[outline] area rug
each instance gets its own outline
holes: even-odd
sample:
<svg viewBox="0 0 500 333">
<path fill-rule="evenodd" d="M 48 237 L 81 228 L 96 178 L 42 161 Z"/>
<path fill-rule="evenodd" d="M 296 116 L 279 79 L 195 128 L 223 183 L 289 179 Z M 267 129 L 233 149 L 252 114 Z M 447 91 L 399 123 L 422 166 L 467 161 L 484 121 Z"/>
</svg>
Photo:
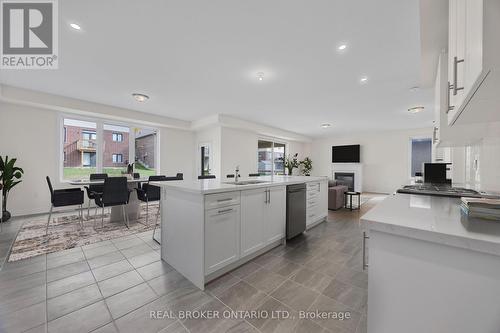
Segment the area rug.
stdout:
<svg viewBox="0 0 500 333">
<path fill-rule="evenodd" d="M 34 220 L 25 222 L 21 228 L 12 247 L 8 261 L 11 262 L 29 258 L 39 255 L 51 253 L 89 244 L 143 232 L 149 230 L 153 230 L 159 205 L 149 204 L 149 224 L 146 224 L 146 205 L 141 205 L 140 219 L 134 221 L 130 219 L 129 228 L 127 228 L 124 222 L 109 222 L 109 212 L 104 215 L 104 225 L 101 229 L 101 221 L 99 212 L 97 216 L 96 228 L 94 229 L 93 211 L 91 208 L 91 216 L 90 220 L 84 220 L 84 228 L 80 229 L 80 223 L 78 214 L 67 215 L 53 218 L 49 226 L 48 235 L 45 234 L 47 220 L 48 216 L 38 217 Z M 86 211 L 84 211 L 84 218 L 86 218 Z"/>
</svg>

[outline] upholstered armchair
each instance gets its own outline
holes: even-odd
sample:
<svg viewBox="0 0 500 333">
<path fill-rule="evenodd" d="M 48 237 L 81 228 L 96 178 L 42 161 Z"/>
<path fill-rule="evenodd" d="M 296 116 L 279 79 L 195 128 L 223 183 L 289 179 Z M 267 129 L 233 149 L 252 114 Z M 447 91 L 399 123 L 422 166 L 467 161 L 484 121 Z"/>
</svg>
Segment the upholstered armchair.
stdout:
<svg viewBox="0 0 500 333">
<path fill-rule="evenodd" d="M 332 210 L 336 210 L 342 208 L 344 205 L 344 193 L 348 191 L 348 187 L 344 185 L 340 184 L 335 180 L 330 180 L 328 183 L 328 209 Z"/>
</svg>

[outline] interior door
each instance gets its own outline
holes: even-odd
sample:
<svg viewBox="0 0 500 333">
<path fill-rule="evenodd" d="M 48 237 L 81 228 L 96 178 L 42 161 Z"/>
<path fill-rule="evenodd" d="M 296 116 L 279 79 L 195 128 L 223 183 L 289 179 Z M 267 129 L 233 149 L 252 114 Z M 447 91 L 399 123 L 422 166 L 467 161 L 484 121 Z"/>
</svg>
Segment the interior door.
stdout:
<svg viewBox="0 0 500 333">
<path fill-rule="evenodd" d="M 265 246 L 264 235 L 264 225 L 267 213 L 267 191 L 266 187 L 261 189 L 241 191 L 241 257 L 245 256 L 254 252 Z"/>
</svg>

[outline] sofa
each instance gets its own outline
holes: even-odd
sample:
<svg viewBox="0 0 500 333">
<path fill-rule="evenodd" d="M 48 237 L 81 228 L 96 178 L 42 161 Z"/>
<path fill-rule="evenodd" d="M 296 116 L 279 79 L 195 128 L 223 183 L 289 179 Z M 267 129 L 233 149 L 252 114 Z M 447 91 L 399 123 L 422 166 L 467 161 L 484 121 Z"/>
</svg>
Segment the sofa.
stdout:
<svg viewBox="0 0 500 333">
<path fill-rule="evenodd" d="M 341 184 L 335 180 L 329 180 L 328 185 L 328 209 L 331 210 L 336 210 L 342 208 L 344 205 L 344 193 L 348 191 L 348 187 L 344 185 Z"/>
</svg>

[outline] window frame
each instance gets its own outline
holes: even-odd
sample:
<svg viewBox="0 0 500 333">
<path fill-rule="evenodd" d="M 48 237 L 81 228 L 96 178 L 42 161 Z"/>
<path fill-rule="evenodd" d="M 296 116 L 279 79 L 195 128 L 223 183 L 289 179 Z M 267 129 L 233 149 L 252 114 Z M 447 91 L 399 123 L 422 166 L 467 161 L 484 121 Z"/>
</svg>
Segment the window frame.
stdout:
<svg viewBox="0 0 500 333">
<path fill-rule="evenodd" d="M 434 155 L 435 149 L 434 143 L 433 145 L 432 141 L 432 137 L 423 135 L 424 136 L 413 136 L 409 137 L 408 144 L 408 162 L 407 173 L 409 177 L 410 182 L 411 181 L 415 180 L 416 177 L 412 174 L 412 169 L 413 149 L 413 145 L 412 145 L 414 140 L 421 140 L 425 139 L 425 140 L 429 139 L 431 142 L 431 164 Z"/>
<path fill-rule="evenodd" d="M 112 141 L 115 142 L 123 142 L 123 133 L 113 132 L 112 135 Z M 115 139 L 116 136 L 116 141 Z"/>
<path fill-rule="evenodd" d="M 284 157 L 285 159 L 289 150 L 289 143 L 285 141 L 283 141 L 277 138 L 269 137 L 258 137 L 257 140 L 257 172 L 259 172 L 259 163 L 258 152 L 259 154 L 258 147 L 259 141 L 265 141 L 270 142 L 272 143 L 271 152 L 272 150 L 271 163 L 271 176 L 278 176 L 275 172 L 275 162 L 274 164 L 275 159 L 274 155 L 275 153 L 274 149 L 276 144 L 284 145 Z M 283 175 L 287 174 L 286 173 L 286 168 L 284 167 L 283 171 Z"/>
<path fill-rule="evenodd" d="M 58 122 L 58 132 L 59 130 L 58 147 L 59 151 L 56 158 L 57 158 L 56 162 L 58 166 L 59 182 L 62 183 L 69 183 L 75 180 L 73 179 L 64 179 L 64 146 L 66 137 L 65 133 L 66 131 L 64 123 L 64 119 L 68 119 L 88 122 L 92 122 L 96 124 L 96 173 L 101 173 L 103 169 L 104 145 L 104 125 L 113 125 L 127 127 L 130 129 L 129 134 L 129 161 L 135 161 L 135 144 L 136 134 L 133 128 L 144 128 L 152 130 L 156 132 L 155 152 L 155 174 L 158 175 L 161 167 L 160 163 L 161 159 L 160 153 L 161 149 L 160 145 L 161 141 L 161 137 L 160 128 L 151 124 L 147 124 L 131 121 L 116 121 L 118 120 L 102 117 L 89 117 L 68 113 L 59 113 Z"/>
<path fill-rule="evenodd" d="M 123 162 L 123 154 L 119 153 L 113 153 L 112 156 L 112 163 L 115 164 L 122 164 Z M 119 157 L 121 158 L 118 158 Z"/>
</svg>

